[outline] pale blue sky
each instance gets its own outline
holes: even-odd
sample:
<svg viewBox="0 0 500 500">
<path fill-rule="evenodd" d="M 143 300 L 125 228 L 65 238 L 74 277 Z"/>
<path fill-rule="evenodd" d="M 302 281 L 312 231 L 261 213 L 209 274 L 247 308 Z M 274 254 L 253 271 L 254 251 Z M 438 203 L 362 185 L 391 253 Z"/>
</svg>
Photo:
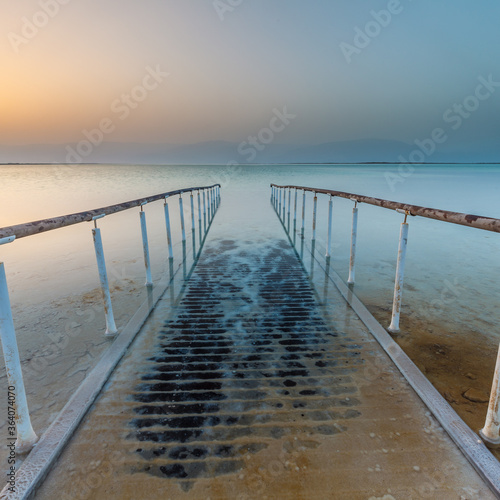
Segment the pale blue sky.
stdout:
<svg viewBox="0 0 500 500">
<path fill-rule="evenodd" d="M 304 144 L 364 138 L 394 139 L 409 142 L 428 136 L 436 126 L 450 130 L 450 123 L 443 122 L 444 111 L 474 94 L 480 75 L 500 83 L 500 2 L 493 0 L 399 0 L 243 0 L 220 18 L 215 7 L 239 3 L 235 0 L 69 0 L 29 39 L 23 35 L 24 18 L 45 20 L 40 11 L 43 0 L 0 0 L 2 11 L 0 53 L 3 68 L 0 89 L 0 143 L 62 143 L 80 140 L 83 130 L 95 128 L 104 117 L 112 120 L 115 129 L 105 139 L 112 141 L 183 143 L 218 140 L 239 142 L 268 124 L 275 108 L 286 108 L 298 117 L 279 135 L 278 142 Z M 479 143 L 496 150 L 500 125 L 500 86 L 450 135 L 447 148 Z M 143 80 L 148 65 L 171 74 L 122 120 L 110 106 Z M 355 27 L 363 29 L 373 18 L 371 13 L 399 4 L 399 11 L 348 63 L 341 48 L 342 42 L 354 45 Z"/>
</svg>

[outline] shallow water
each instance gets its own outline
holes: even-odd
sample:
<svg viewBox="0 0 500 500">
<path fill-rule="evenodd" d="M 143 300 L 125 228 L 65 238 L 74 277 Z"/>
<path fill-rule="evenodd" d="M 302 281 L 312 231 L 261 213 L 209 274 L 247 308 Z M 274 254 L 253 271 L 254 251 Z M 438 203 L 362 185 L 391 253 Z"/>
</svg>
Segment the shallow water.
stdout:
<svg viewBox="0 0 500 500">
<path fill-rule="evenodd" d="M 182 187 L 222 183 L 222 203 L 242 207 L 238 220 L 222 221 L 237 236 L 238 228 L 247 225 L 243 212 L 251 213 L 256 236 L 263 231 L 266 221 L 271 182 L 330 188 L 421 205 L 500 218 L 500 202 L 497 192 L 500 182 L 500 166 L 422 166 L 410 176 L 399 174 L 397 166 L 259 166 L 231 168 L 212 166 L 82 166 L 78 167 L 38 166 L 1 166 L 2 194 L 0 201 L 0 227 L 98 207 Z M 493 233 L 420 218 L 411 219 L 404 296 L 404 302 L 430 316 L 468 322 L 471 331 L 494 329 L 500 318 L 497 308 L 500 291 L 495 279 L 500 273 L 500 236 Z M 84 293 L 98 285 L 89 222 L 23 239 L 1 248 L 0 257 L 6 264 L 14 307 L 63 297 L 70 293 Z M 390 307 L 401 215 L 385 209 L 360 205 L 359 218 L 356 293 L 372 306 Z M 138 208 L 100 220 L 111 280 L 141 279 L 143 273 Z M 352 201 L 336 199 L 334 205 L 333 267 L 347 279 Z M 153 273 L 158 280 L 166 265 L 165 235 L 161 202 L 147 207 L 148 229 L 151 243 Z M 318 196 L 318 247 L 320 252 L 326 238 L 327 196 Z M 174 228 L 174 241 L 180 241 L 177 200 L 172 200 L 170 206 Z M 312 198 L 309 193 L 306 203 L 306 239 L 311 237 Z M 185 202 L 187 226 L 190 220 L 189 203 Z M 255 219 L 255 211 L 262 211 L 262 218 Z"/>
<path fill-rule="evenodd" d="M 230 167 L 222 166 L 1 166 L 2 194 L 0 201 L 0 227 L 91 209 L 172 190 L 221 182 L 223 204 L 232 208 L 230 217 L 216 217 L 213 224 L 235 239 L 251 230 L 254 240 L 265 240 L 273 235 L 275 220 L 270 226 L 268 217 L 277 217 L 270 208 L 270 183 L 327 188 L 431 207 L 500 218 L 500 166 L 424 166 L 409 175 L 407 171 L 398 172 L 398 166 L 333 166 L 315 165 Z M 473 414 L 472 426 L 479 426 L 487 405 L 481 403 L 478 408 L 461 396 L 470 387 L 488 393 L 500 332 L 500 288 L 496 282 L 500 272 L 500 235 L 422 218 L 411 218 L 399 341 L 440 391 L 450 393 L 448 400 L 457 408 Z M 84 367 L 91 367 L 107 344 L 103 339 L 104 324 L 90 223 L 85 223 L 26 238 L 0 248 L 0 260 L 5 262 L 21 356 L 28 371 L 25 377 L 31 407 L 43 407 L 45 400 L 55 401 L 52 411 L 56 412 L 85 375 Z M 373 206 L 359 205 L 357 266 L 355 292 L 384 326 L 389 325 L 401 214 Z M 138 208 L 99 220 L 119 330 L 124 326 L 146 295 Z M 348 272 L 352 201 L 335 198 L 332 266 L 346 281 Z M 156 282 L 166 273 L 168 256 L 162 202 L 146 206 L 153 276 Z M 48 372 L 60 370 L 58 363 L 67 363 L 62 393 L 57 386 L 33 393 L 28 386 Z M 319 196 L 316 255 L 324 255 L 327 225 L 327 196 Z M 178 198 L 170 201 L 176 267 L 180 265 L 181 246 Z M 311 238 L 312 194 L 306 198 L 306 250 Z M 185 217 L 188 233 L 191 226 L 189 203 L 185 201 Z M 55 337 L 78 339 L 81 351 L 75 352 L 74 340 L 55 342 Z M 51 420 L 47 414 L 39 418 L 42 428 Z M 305 268 L 310 269 L 310 257 L 305 251 Z M 45 384 L 48 388 L 55 380 L 47 375 Z M 73 371 L 71 356 L 79 358 Z"/>
</svg>

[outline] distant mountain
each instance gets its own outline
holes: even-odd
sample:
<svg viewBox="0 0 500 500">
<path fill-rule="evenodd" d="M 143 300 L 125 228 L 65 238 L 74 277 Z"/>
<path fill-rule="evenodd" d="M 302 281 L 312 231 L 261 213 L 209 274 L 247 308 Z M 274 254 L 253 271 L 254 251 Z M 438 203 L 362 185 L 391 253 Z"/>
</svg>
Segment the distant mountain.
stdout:
<svg viewBox="0 0 500 500">
<path fill-rule="evenodd" d="M 429 163 L 492 162 L 500 162 L 500 155 L 498 151 L 489 151 L 477 145 L 471 151 L 464 147 L 454 151 L 440 149 L 428 154 L 423 153 L 417 144 L 408 144 L 403 142 L 390 140 L 366 139 L 360 140 L 324 143 L 315 145 L 295 145 L 235 143 L 222 141 L 206 142 L 186 145 L 117 143 L 103 143 L 97 146 L 79 145 L 33 145 L 0 147 L 0 163 L 62 163 L 173 164 L 224 164 L 231 162 L 242 164 L 263 163 L 372 163 L 383 162 L 398 163 L 404 160 L 416 163 L 425 162 Z"/>
</svg>

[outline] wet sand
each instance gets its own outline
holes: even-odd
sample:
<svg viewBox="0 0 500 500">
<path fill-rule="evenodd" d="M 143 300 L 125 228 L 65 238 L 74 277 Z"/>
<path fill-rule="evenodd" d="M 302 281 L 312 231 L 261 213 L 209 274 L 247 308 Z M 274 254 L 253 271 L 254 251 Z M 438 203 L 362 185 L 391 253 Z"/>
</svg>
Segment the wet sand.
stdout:
<svg viewBox="0 0 500 500">
<path fill-rule="evenodd" d="M 19 349 L 22 362 L 23 375 L 33 427 L 39 438 L 44 432 L 97 362 L 104 351 L 110 346 L 113 339 L 104 337 L 105 325 L 100 288 L 95 288 L 82 295 L 74 295 L 47 303 L 31 304 L 13 309 Z M 112 296 L 123 298 L 126 293 L 126 300 L 114 300 L 113 305 L 116 322 L 119 328 L 124 326 L 145 298 L 146 294 L 141 282 L 127 278 L 113 285 L 111 290 Z M 6 478 L 8 449 L 0 446 L 0 471 L 2 478 Z M 7 419 L 0 419 L 0 440 L 7 443 Z M 0 398 L 0 413 L 7 415 L 7 397 Z M 7 378 L 3 366 L 0 381 L 3 387 L 7 387 Z M 25 457 L 18 454 L 16 464 L 17 470 Z M 1 481 L 2 488 L 6 481 Z"/>
<path fill-rule="evenodd" d="M 407 305 L 401 318 L 400 333 L 392 335 L 394 339 L 450 404 L 461 418 L 476 432 L 484 426 L 500 335 L 487 336 L 480 331 L 466 331 L 455 323 L 450 330 L 449 320 L 444 324 L 433 324 L 431 329 L 413 313 Z M 391 312 L 389 308 L 384 308 L 368 303 L 367 306 L 378 321 L 384 326 L 390 323 Z M 490 450 L 500 460 L 500 450 Z"/>
</svg>

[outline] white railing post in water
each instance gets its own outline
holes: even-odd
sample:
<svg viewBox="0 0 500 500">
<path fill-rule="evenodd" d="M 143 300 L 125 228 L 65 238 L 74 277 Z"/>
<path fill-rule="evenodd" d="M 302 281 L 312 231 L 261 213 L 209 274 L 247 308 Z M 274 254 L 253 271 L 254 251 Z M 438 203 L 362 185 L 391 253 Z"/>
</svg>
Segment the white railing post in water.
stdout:
<svg viewBox="0 0 500 500">
<path fill-rule="evenodd" d="M 294 210 L 293 229 L 293 245 L 297 244 L 296 243 L 296 238 L 297 212 L 297 190 L 295 187 L 294 202 Z"/>
<path fill-rule="evenodd" d="M 207 227 L 207 223 L 206 204 L 206 192 L 204 188 L 203 193 L 203 210 L 204 228 L 204 234 L 206 231 Z"/>
<path fill-rule="evenodd" d="M 0 261 L 0 333 L 5 363 L 7 378 L 9 386 L 7 388 L 8 394 L 9 414 L 10 417 L 12 408 L 15 412 L 16 431 L 17 437 L 15 444 L 15 448 L 18 453 L 24 453 L 30 451 L 38 440 L 37 436 L 33 429 L 30 418 L 23 378 L 21 365 L 12 314 L 4 264 Z M 0 245 L 6 244 L 14 241 L 15 235 L 0 239 Z M 9 431 L 8 445 L 14 433 Z"/>
<path fill-rule="evenodd" d="M 99 275 L 103 299 L 104 305 L 106 328 L 105 336 L 113 336 L 117 334 L 117 330 L 114 318 L 107 275 L 105 260 L 100 229 L 97 226 L 97 220 L 105 216 L 104 214 L 93 217 L 94 225 L 92 231 L 95 251 Z"/>
<path fill-rule="evenodd" d="M 201 247 L 202 237 L 202 229 L 201 200 L 200 192 L 199 189 L 197 194 L 198 210 L 198 217 L 199 233 L 199 237 L 200 245 Z"/>
<path fill-rule="evenodd" d="M 488 409 L 484 427 L 479 432 L 480 436 L 486 444 L 496 448 L 496 447 L 500 446 L 500 382 L 499 378 L 500 374 L 500 348 L 499 348 L 496 362 Z"/>
<path fill-rule="evenodd" d="M 199 225 L 201 228 L 201 222 L 202 218 L 201 213 L 200 193 L 199 190 L 197 194 L 198 212 L 198 217 Z"/>
<path fill-rule="evenodd" d="M 409 226 L 407 222 L 408 211 L 404 211 L 400 209 L 397 209 L 398 212 L 406 215 L 404 221 L 401 225 L 396 274 L 394 292 L 392 316 L 391 323 L 388 329 L 389 332 L 394 333 L 399 333 L 399 326 L 401 303 L 404 278 L 405 261 Z"/>
<path fill-rule="evenodd" d="M 305 206 L 306 196 L 306 192 L 304 189 L 303 193 L 302 206 L 302 213 L 301 232 L 301 237 L 304 238 L 305 226 Z"/>
<path fill-rule="evenodd" d="M 314 193 L 313 213 L 312 228 L 312 240 L 315 241 L 316 239 L 316 227 L 317 207 L 317 196 L 315 191 Z"/>
<path fill-rule="evenodd" d="M 170 221 L 168 204 L 165 197 L 164 206 L 164 210 L 166 226 L 167 238 L 168 247 L 169 255 L 169 259 L 172 260 L 173 258 L 173 250 L 172 245 L 171 228 Z"/>
<path fill-rule="evenodd" d="M 283 224 L 285 224 L 286 206 L 286 188 L 284 188 L 283 191 L 283 220 L 282 218 Z"/>
<path fill-rule="evenodd" d="M 294 225 L 296 224 L 297 214 L 297 189 L 295 189 L 294 202 Z"/>
<path fill-rule="evenodd" d="M 142 236 L 142 239 L 144 258 L 146 274 L 146 281 L 145 285 L 150 287 L 153 283 L 152 281 L 149 249 L 146 220 L 146 215 L 143 209 L 144 205 L 148 202 L 141 203 L 140 214 L 140 220 Z"/>
<path fill-rule="evenodd" d="M 291 188 L 289 188 L 288 193 L 288 209 L 287 213 L 288 223 L 288 233 L 290 230 L 290 216 L 291 198 Z"/>
<path fill-rule="evenodd" d="M 357 201 L 353 199 L 355 203 L 353 210 L 352 224 L 351 243 L 350 259 L 349 268 L 349 275 L 347 283 L 350 284 L 355 284 L 355 262 L 356 250 L 357 232 L 358 210 L 357 205 Z"/>
<path fill-rule="evenodd" d="M 279 197 L 278 206 L 279 216 L 281 219 L 281 210 L 282 194 L 282 188 L 279 188 Z"/>
<path fill-rule="evenodd" d="M 211 192 L 211 188 L 208 188 L 207 194 L 208 214 L 208 224 L 210 225 L 211 222 L 213 217 L 213 208 Z"/>
<path fill-rule="evenodd" d="M 182 193 L 180 193 L 179 196 L 179 201 L 180 217 L 181 227 L 182 237 L 182 241 L 186 241 L 185 227 L 184 218 L 183 206 Z"/>
<path fill-rule="evenodd" d="M 190 195 L 191 211 L 192 225 L 192 229 L 194 232 L 195 228 L 195 220 L 194 201 L 194 197 L 192 191 Z"/>
<path fill-rule="evenodd" d="M 210 190 L 208 190 L 207 193 L 207 225 L 210 226 L 211 220 L 211 205 Z"/>
<path fill-rule="evenodd" d="M 328 222 L 327 239 L 327 243 L 326 258 L 330 258 L 331 251 L 332 221 L 332 212 L 333 204 L 332 197 L 331 195 L 329 199 L 328 216 Z"/>
</svg>

